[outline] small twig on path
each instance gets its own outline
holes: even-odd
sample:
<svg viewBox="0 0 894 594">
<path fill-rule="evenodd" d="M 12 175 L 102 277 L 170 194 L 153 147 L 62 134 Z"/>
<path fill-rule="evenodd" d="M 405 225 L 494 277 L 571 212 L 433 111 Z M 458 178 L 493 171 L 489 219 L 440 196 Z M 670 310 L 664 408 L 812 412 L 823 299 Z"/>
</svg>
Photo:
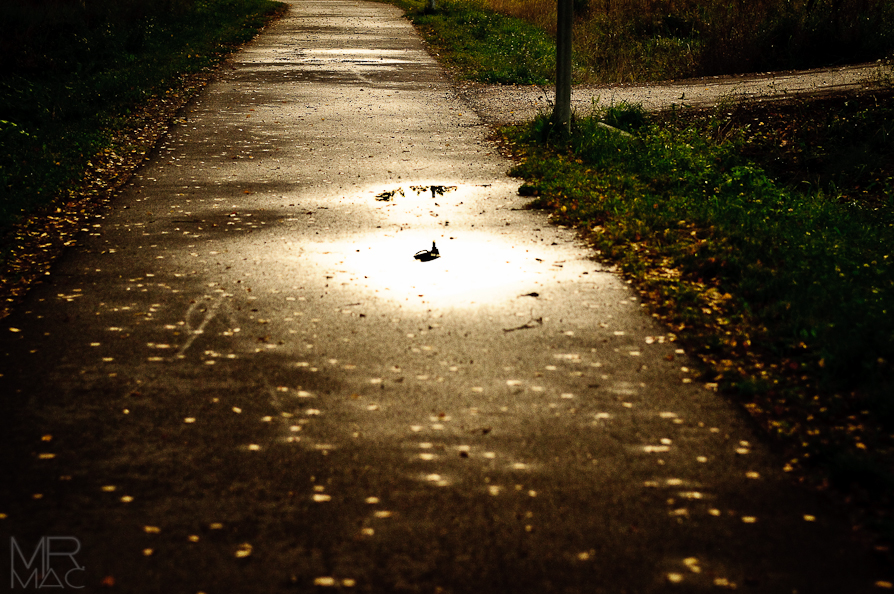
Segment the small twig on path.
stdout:
<svg viewBox="0 0 894 594">
<path fill-rule="evenodd" d="M 542 316 L 535 319 L 532 314 L 532 316 L 530 320 L 524 324 L 518 327 L 506 329 L 502 329 L 506 333 L 526 329 L 531 329 L 535 328 L 540 324 L 542 327 L 543 321 Z"/>
</svg>

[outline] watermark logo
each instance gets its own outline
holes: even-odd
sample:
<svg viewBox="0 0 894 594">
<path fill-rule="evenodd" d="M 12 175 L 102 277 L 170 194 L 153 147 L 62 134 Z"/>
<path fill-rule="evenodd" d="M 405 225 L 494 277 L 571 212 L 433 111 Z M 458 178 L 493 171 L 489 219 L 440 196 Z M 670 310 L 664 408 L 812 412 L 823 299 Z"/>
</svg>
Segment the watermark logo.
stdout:
<svg viewBox="0 0 894 594">
<path fill-rule="evenodd" d="M 14 537 L 10 537 L 10 588 L 36 589 L 49 588 L 65 588 L 80 589 L 84 587 L 82 582 L 84 567 L 78 563 L 76 556 L 82 547 L 78 538 L 66 536 L 46 536 L 41 538 L 33 550 L 18 542 Z"/>
</svg>

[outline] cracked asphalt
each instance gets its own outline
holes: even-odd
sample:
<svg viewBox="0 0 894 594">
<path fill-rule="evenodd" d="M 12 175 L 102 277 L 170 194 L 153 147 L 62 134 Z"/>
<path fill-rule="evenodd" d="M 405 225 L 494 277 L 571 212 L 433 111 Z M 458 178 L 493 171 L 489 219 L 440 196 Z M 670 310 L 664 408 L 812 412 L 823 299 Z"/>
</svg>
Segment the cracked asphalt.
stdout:
<svg viewBox="0 0 894 594">
<path fill-rule="evenodd" d="M 179 121 L 148 164 L 2 327 L 0 538 L 0 587 L 16 590 L 55 585 L 90 592 L 564 592 L 611 593 L 690 592 L 719 589 L 788 594 L 873 592 L 892 573 L 870 554 L 842 510 L 823 496 L 798 488 L 781 470 L 784 463 L 755 433 L 744 415 L 689 371 L 693 364 L 618 275 L 595 261 L 571 230 L 551 225 L 544 214 L 527 210 L 482 121 L 459 96 L 396 7 L 345 0 L 290 1 L 291 11 L 235 56 Z M 441 257 L 422 262 L 412 256 L 434 242 Z"/>
</svg>

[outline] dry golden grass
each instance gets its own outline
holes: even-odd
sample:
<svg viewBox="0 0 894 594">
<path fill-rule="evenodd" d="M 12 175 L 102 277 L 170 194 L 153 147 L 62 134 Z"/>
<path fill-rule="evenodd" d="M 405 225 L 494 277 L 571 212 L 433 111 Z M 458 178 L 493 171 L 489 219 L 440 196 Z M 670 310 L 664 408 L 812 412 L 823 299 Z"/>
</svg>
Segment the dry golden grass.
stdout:
<svg viewBox="0 0 894 594">
<path fill-rule="evenodd" d="M 573 0 L 577 14 L 573 40 L 578 62 L 575 76 L 578 81 L 626 82 L 774 69 L 812 67 L 838 63 L 878 59 L 894 54 L 894 3 L 888 0 L 654 0 Z M 554 34 L 556 18 L 556 0 L 481 0 L 489 9 L 526 20 Z"/>
</svg>

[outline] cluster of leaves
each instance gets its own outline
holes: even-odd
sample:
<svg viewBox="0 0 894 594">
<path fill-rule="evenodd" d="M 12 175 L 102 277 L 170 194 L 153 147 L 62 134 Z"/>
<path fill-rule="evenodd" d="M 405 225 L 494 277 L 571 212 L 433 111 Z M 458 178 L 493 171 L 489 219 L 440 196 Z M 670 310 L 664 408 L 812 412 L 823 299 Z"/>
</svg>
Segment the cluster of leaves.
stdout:
<svg viewBox="0 0 894 594">
<path fill-rule="evenodd" d="M 78 181 L 94 156 L 109 145 L 114 132 L 127 123 L 128 115 L 151 97 L 176 84 L 183 74 L 208 68 L 236 46 L 250 38 L 279 6 L 268 0 L 189 0 L 175 3 L 168 0 L 65 2 L 37 0 L 0 5 L 0 18 L 5 24 L 0 46 L 4 59 L 0 79 L 0 236 L 7 235 L 12 225 L 56 200 L 65 188 Z"/>
<path fill-rule="evenodd" d="M 423 2 L 415 0 L 401 0 L 398 4 L 408 11 L 408 17 L 423 34 L 426 40 L 447 64 L 458 69 L 465 78 L 481 82 L 505 84 L 546 84 L 555 76 L 555 44 L 548 34 L 532 24 L 494 12 L 475 0 L 447 0 L 439 3 L 436 11 L 427 11 Z"/>
<path fill-rule="evenodd" d="M 684 339 L 706 365 L 706 378 L 738 397 L 757 420 L 791 449 L 792 464 L 810 462 L 838 485 L 890 498 L 894 492 L 894 389 L 894 254 L 894 206 L 890 192 L 862 202 L 841 198 L 858 194 L 866 172 L 858 169 L 836 177 L 836 184 L 848 183 L 848 191 L 829 193 L 829 185 L 795 184 L 794 168 L 784 180 L 769 174 L 771 166 L 785 169 L 769 147 L 784 137 L 794 159 L 802 159 L 809 143 L 839 144 L 836 150 L 847 155 L 846 137 L 859 144 L 869 137 L 877 118 L 891 118 L 867 97 L 862 108 L 830 114 L 824 127 L 807 114 L 831 111 L 831 104 L 777 104 L 774 119 L 743 108 L 669 115 L 650 121 L 638 106 L 618 106 L 576 121 L 572 138 L 562 145 L 551 141 L 548 118 L 506 133 L 511 141 L 523 147 L 525 159 L 512 173 L 528 180 L 522 191 L 536 196 L 532 206 L 553 209 L 555 219 L 582 227 L 602 255 L 620 264 L 654 305 L 654 312 Z M 891 187 L 894 144 L 879 143 L 888 169 L 874 169 L 878 187 Z M 742 123 L 756 117 L 764 125 L 749 126 Z"/>
</svg>

